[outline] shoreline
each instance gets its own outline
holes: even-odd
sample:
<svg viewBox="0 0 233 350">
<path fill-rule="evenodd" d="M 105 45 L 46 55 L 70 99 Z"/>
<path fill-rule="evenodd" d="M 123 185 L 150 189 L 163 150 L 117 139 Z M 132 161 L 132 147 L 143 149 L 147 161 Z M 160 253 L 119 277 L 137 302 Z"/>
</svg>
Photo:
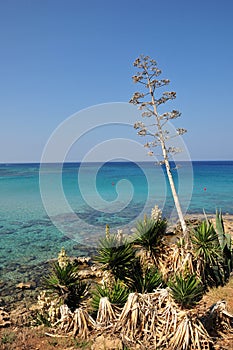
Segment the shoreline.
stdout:
<svg viewBox="0 0 233 350">
<path fill-rule="evenodd" d="M 32 345 L 32 348 L 39 349 L 53 350 L 54 346 L 58 349 L 74 350 L 74 348 L 95 350 L 100 348 L 100 341 L 105 343 L 105 337 L 99 337 L 94 333 L 89 335 L 85 342 L 85 347 L 82 346 L 82 339 L 77 336 L 74 338 L 67 335 L 57 333 L 49 325 L 38 323 L 38 304 L 37 304 L 39 292 L 43 287 L 29 282 L 11 288 L 11 295 L 6 297 L 4 302 L 0 298 L 0 316 L 4 325 L 0 328 L 0 336 L 4 339 L 13 339 L 11 343 L 13 345 L 9 349 L 21 350 L 26 343 L 28 347 Z M 231 298 L 233 287 L 233 279 L 231 277 L 227 284 L 223 287 L 214 288 L 204 294 L 203 298 L 200 302 L 198 312 L 204 315 L 216 303 L 224 299 L 228 306 L 227 310 L 233 315 L 233 304 Z M 96 266 L 92 262 L 87 259 L 80 259 L 73 257 L 80 262 L 80 271 L 84 273 L 83 278 L 93 282 L 101 280 L 97 276 Z M 222 349 L 231 348 L 232 338 L 228 332 L 224 338 L 214 338 L 215 349 Z M 55 257 L 49 261 L 42 262 L 38 269 L 37 274 L 38 284 L 49 269 L 49 263 L 57 259 Z M 230 233 L 233 238 L 233 215 L 223 215 L 223 219 L 226 233 Z M 195 224 L 197 220 L 205 220 L 204 214 L 198 214 L 194 215 L 188 213 L 185 217 L 186 220 L 190 220 Z M 171 231 L 171 235 L 166 235 L 166 239 L 171 242 L 170 238 L 174 239 L 178 237 L 178 233 Z M 86 272 L 90 272 L 93 266 L 96 276 L 91 278 L 86 276 Z M 114 340 L 120 343 L 121 339 L 119 335 L 115 335 Z M 208 215 L 208 219 L 212 221 L 216 215 Z M 31 275 L 35 277 L 35 272 L 32 268 Z M 111 339 L 106 338 L 109 342 Z M 77 348 L 77 344 L 81 346 Z M 70 347 L 67 347 L 69 343 Z M 113 349 L 112 347 L 106 347 Z"/>
<path fill-rule="evenodd" d="M 55 256 L 51 259 L 47 260 L 35 265 L 18 264 L 18 278 L 6 280 L 2 278 L 0 281 L 1 294 L 0 301 L 0 307 L 2 306 L 10 309 L 15 307 L 13 306 L 22 302 L 29 303 L 33 303 L 36 299 L 39 291 L 42 287 L 41 283 L 42 277 L 49 271 L 50 263 L 58 256 Z M 233 240 L 233 215 L 229 214 L 224 214 L 223 219 L 225 230 L 225 232 L 231 234 Z M 96 249 L 92 249 L 92 251 L 87 247 L 82 246 L 78 253 L 82 250 L 82 254 L 72 255 L 71 254 L 71 258 L 76 258 L 88 256 L 92 258 L 95 253 Z M 203 213 L 197 214 L 186 214 L 185 217 L 186 220 L 205 220 L 205 217 Z M 168 235 L 166 236 L 169 241 L 172 242 L 177 234 L 173 233 L 174 228 L 177 227 L 177 223 L 174 225 L 168 226 Z M 207 218 L 211 221 L 215 219 L 215 214 L 207 214 Z M 0 269 L 4 272 L 4 268 Z"/>
</svg>

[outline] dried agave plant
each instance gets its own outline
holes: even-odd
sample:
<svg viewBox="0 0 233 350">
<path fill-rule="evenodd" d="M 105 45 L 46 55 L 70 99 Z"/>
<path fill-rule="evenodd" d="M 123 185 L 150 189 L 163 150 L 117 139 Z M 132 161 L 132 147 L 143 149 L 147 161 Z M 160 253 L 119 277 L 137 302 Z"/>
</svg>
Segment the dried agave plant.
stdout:
<svg viewBox="0 0 233 350">
<path fill-rule="evenodd" d="M 88 312 L 81 307 L 77 308 L 73 313 L 67 305 L 60 305 L 60 317 L 57 322 L 53 324 L 53 331 L 55 331 L 56 335 L 48 333 L 45 334 L 52 337 L 56 336 L 63 337 L 70 335 L 74 337 L 77 336 L 82 339 L 87 339 L 93 329 L 98 330 L 98 326 L 94 319 L 88 314 Z M 58 335 L 59 331 L 67 335 Z"/>
<path fill-rule="evenodd" d="M 131 347 L 135 347 L 139 343 L 142 349 L 157 349 L 166 348 L 174 350 L 180 349 L 185 350 L 192 349 L 209 350 L 211 347 L 211 340 L 204 326 L 201 322 L 197 314 L 186 310 L 182 310 L 173 302 L 168 289 L 159 289 L 152 293 L 141 294 L 139 293 L 131 293 L 113 330 L 120 332 L 124 341 Z"/>
<path fill-rule="evenodd" d="M 122 329 L 127 338 L 134 340 L 139 332 L 140 332 L 139 321 L 139 311 L 140 313 L 139 304 L 139 294 L 137 293 L 130 293 L 127 301 L 118 320 L 117 325 L 117 330 Z"/>
<path fill-rule="evenodd" d="M 158 289 L 153 293 L 144 293 L 146 294 L 134 293 L 130 294 L 127 302 L 124 307 L 116 325 L 116 329 L 120 332 L 125 340 L 133 343 L 137 342 L 149 347 L 150 346 L 157 348 L 165 343 L 167 344 L 169 338 L 172 333 L 177 322 L 177 312 L 175 306 L 170 297 L 167 289 Z"/>
<path fill-rule="evenodd" d="M 172 350 L 183 349 L 181 350 L 196 349 L 200 349 L 211 350 L 211 341 L 209 336 L 206 330 L 201 322 L 198 318 L 197 315 L 187 311 L 179 312 L 179 322 L 177 327 L 170 341 L 170 345 Z"/>
<path fill-rule="evenodd" d="M 73 335 L 74 337 L 77 336 L 83 339 L 87 339 L 89 335 L 91 330 L 96 329 L 97 329 L 97 325 L 94 319 L 89 315 L 87 311 L 80 307 L 81 308 L 76 309 L 74 313 L 74 322 Z"/>
<path fill-rule="evenodd" d="M 177 309 L 172 301 L 171 302 L 170 296 L 167 289 L 165 289 L 160 291 L 160 294 L 158 298 L 157 315 L 157 320 L 155 332 L 153 338 L 154 336 L 153 342 L 156 349 L 161 347 L 163 345 L 168 346 L 169 342 L 170 339 L 173 333 L 177 326 L 177 324 L 178 314 Z"/>
<path fill-rule="evenodd" d="M 178 273 L 179 274 L 185 275 L 189 274 L 193 274 L 195 273 L 195 269 L 194 258 L 192 252 L 187 249 L 184 249 L 182 245 L 180 246 L 176 244 L 172 244 L 166 247 L 166 253 L 162 253 L 158 258 L 158 263 L 157 261 L 158 268 L 162 275 L 163 280 L 166 281 L 173 275 Z"/>
<path fill-rule="evenodd" d="M 60 324 L 60 329 L 66 333 L 67 333 L 72 330 L 72 329 L 74 325 L 74 315 L 71 311 L 67 305 L 61 305 L 60 308 L 60 314 L 61 316 L 59 320 L 53 325 L 55 326 L 58 324 Z"/>
<path fill-rule="evenodd" d="M 201 320 L 195 309 L 183 310 L 176 304 L 171 296 L 169 288 L 156 289 L 153 293 L 130 293 L 128 299 L 123 308 L 120 314 L 116 313 L 107 297 L 101 298 L 96 321 L 89 315 L 87 311 L 80 307 L 73 312 L 65 305 L 60 306 L 61 319 L 55 325 L 60 325 L 59 329 L 74 336 L 77 336 L 82 339 L 87 339 L 91 333 L 112 333 L 117 334 L 122 337 L 123 342 L 131 348 L 149 349 L 161 349 L 166 348 L 172 350 L 210 350 L 212 345 L 212 341 L 208 333 L 213 329 L 217 328 L 221 330 L 232 327 L 233 316 L 226 311 L 226 302 L 217 302 Z"/>
<path fill-rule="evenodd" d="M 103 297 L 100 299 L 99 306 L 99 307 L 97 315 L 96 322 L 102 325 L 107 326 L 112 324 L 116 319 L 116 315 L 108 298 L 109 297 Z"/>
</svg>

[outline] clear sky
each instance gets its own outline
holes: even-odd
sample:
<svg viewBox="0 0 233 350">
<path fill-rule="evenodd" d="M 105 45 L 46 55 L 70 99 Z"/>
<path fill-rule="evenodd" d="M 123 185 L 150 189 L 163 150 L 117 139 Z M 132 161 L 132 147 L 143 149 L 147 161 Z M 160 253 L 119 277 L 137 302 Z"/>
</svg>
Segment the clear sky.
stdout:
<svg viewBox="0 0 233 350">
<path fill-rule="evenodd" d="M 131 77 L 134 73 L 133 61 L 141 53 L 155 58 L 165 77 L 171 79 L 171 89 L 177 91 L 177 98 L 173 107 L 183 112 L 178 125 L 189 130 L 184 139 L 193 159 L 233 159 L 233 111 L 232 107 L 233 95 L 233 0 L 170 0 L 166 1 L 148 0 L 8 0 L 0 0 L 0 116 L 1 120 L 0 137 L 0 162 L 36 162 L 40 160 L 43 148 L 54 129 L 69 116 L 85 108 L 98 104 L 112 102 L 127 102 L 137 87 L 131 82 Z"/>
</svg>

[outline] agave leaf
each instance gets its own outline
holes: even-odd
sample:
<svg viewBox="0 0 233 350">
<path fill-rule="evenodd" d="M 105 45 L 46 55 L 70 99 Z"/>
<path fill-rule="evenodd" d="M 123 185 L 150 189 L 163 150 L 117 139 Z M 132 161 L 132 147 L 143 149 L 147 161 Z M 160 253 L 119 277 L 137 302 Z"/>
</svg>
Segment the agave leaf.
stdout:
<svg viewBox="0 0 233 350">
<path fill-rule="evenodd" d="M 219 242 L 222 249 L 223 251 L 226 243 L 225 235 L 224 224 L 223 222 L 221 210 L 219 212 L 217 208 L 216 211 L 215 221 L 216 227 L 216 231 L 218 235 Z"/>
<path fill-rule="evenodd" d="M 232 248 L 232 241 L 231 234 L 226 234 L 228 233 L 225 234 L 226 242 L 227 246 L 230 251 Z"/>
<path fill-rule="evenodd" d="M 211 224 L 204 209 L 203 208 L 203 214 L 204 212 L 205 221 L 208 228 Z"/>
</svg>

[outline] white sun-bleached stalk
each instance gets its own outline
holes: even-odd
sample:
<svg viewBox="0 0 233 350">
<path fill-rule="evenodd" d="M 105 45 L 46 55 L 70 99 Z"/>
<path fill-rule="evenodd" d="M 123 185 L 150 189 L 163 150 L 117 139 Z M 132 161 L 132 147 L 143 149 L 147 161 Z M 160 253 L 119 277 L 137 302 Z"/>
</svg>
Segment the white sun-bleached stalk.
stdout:
<svg viewBox="0 0 233 350">
<path fill-rule="evenodd" d="M 168 141 L 174 137 L 184 134 L 187 130 L 183 128 L 177 128 L 175 134 L 173 135 L 165 128 L 168 121 L 180 117 L 180 112 L 176 110 L 159 114 L 158 107 L 168 101 L 176 98 L 176 93 L 173 91 L 170 92 L 164 91 L 161 97 L 157 97 L 157 89 L 166 86 L 171 82 L 167 79 L 158 79 L 158 77 L 161 73 L 161 69 L 158 69 L 156 61 L 147 56 L 142 55 L 134 61 L 134 66 L 140 70 L 132 77 L 134 82 L 142 84 L 145 92 L 135 92 L 133 96 L 129 102 L 137 106 L 141 110 L 143 110 L 142 115 L 143 118 L 149 118 L 150 122 L 146 123 L 139 121 L 135 123 L 134 128 L 138 130 L 138 135 L 151 137 L 153 142 L 146 142 L 145 147 L 149 148 L 148 155 L 153 156 L 154 154 L 151 148 L 160 146 L 162 160 L 158 163 L 165 165 L 165 167 L 171 190 L 178 216 L 183 232 L 184 238 L 187 238 L 187 227 L 183 215 L 177 191 L 175 185 L 169 160 L 170 155 L 181 151 L 179 149 L 168 145 Z"/>
</svg>

